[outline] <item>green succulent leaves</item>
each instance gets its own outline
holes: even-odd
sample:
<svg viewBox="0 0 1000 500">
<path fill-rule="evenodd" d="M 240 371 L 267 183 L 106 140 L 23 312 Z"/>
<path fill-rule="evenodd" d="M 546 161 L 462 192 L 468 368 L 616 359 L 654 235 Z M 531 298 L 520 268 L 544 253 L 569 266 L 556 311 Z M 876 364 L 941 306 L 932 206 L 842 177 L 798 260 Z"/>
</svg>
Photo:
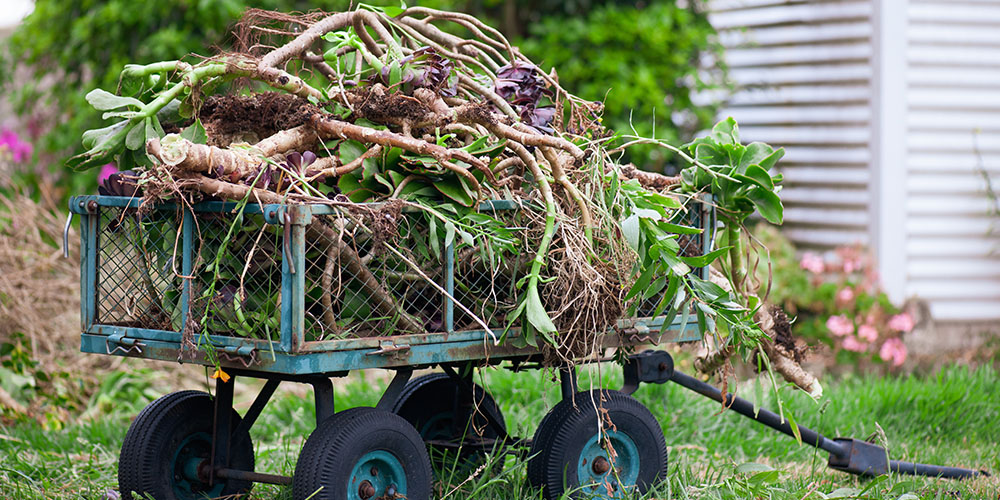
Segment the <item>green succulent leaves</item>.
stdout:
<svg viewBox="0 0 1000 500">
<path fill-rule="evenodd" d="M 756 142 L 746 145 L 740 144 L 738 126 L 732 117 L 717 123 L 709 135 L 699 138 L 683 146 L 691 152 L 696 163 L 681 172 L 682 190 L 693 193 L 706 192 L 712 195 L 725 216 L 732 218 L 738 226 L 755 211 L 772 224 L 781 224 L 783 220 L 783 206 L 779 197 L 781 174 L 771 176 L 769 171 L 785 153 L 783 148 L 775 149 L 764 143 Z"/>
</svg>

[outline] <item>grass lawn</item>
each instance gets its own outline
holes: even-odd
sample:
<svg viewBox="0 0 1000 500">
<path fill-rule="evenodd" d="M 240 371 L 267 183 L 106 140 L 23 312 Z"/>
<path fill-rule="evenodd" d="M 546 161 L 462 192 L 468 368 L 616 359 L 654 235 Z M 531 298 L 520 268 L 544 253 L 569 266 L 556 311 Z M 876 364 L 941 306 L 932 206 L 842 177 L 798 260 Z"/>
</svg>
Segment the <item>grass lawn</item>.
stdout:
<svg viewBox="0 0 1000 500">
<path fill-rule="evenodd" d="M 663 427 L 670 454 L 669 479 L 646 498 L 765 499 L 867 498 L 872 499 L 999 499 L 1000 478 L 994 477 L 961 482 L 893 475 L 867 480 L 825 469 L 826 454 L 741 417 L 678 386 L 642 386 L 635 396 L 650 408 Z M 853 377 L 827 380 L 825 399 L 817 404 L 804 394 L 782 391 L 784 406 L 800 424 L 814 428 L 827 435 L 866 438 L 883 428 L 891 458 L 1000 471 L 1000 402 L 1000 379 L 996 370 L 986 365 L 980 368 L 950 367 L 932 375 L 895 378 Z M 116 488 L 117 455 L 127 426 L 143 403 L 130 404 L 114 402 L 108 415 L 81 420 L 60 430 L 45 430 L 35 422 L 22 422 L 0 428 L 0 497 L 12 499 L 100 499 Z M 313 404 L 310 392 L 294 385 L 279 391 L 252 430 L 259 471 L 291 475 L 301 444 L 313 427 Z M 500 403 L 512 435 L 530 437 L 543 414 L 558 401 L 558 383 L 550 372 L 514 372 L 493 368 L 476 377 Z M 445 473 L 437 485 L 438 499 L 508 499 L 539 498 L 539 494 L 525 486 L 523 460 L 498 455 L 504 466 L 472 478 Z M 365 373 L 340 381 L 337 390 L 337 410 L 375 403 L 386 383 L 385 377 Z M 613 365 L 590 367 L 581 370 L 580 385 L 585 389 L 600 382 L 605 387 L 620 387 L 621 374 Z M 739 394 L 749 398 L 759 397 L 765 407 L 775 408 L 773 397 L 763 385 L 744 381 Z M 256 484 L 253 499 L 290 499 L 290 488 Z M 253 391 L 240 391 L 237 398 L 241 411 L 249 406 Z M 118 385 L 120 394 L 143 394 L 149 391 Z M 131 384 L 147 384 L 138 376 Z"/>
</svg>

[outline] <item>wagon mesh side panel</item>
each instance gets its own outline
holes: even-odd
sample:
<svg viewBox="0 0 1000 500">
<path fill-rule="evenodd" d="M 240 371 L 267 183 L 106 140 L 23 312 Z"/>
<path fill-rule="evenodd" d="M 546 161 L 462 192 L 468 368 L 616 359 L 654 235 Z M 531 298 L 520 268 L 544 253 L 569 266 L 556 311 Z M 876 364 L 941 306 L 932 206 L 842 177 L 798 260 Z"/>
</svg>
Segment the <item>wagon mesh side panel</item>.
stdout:
<svg viewBox="0 0 1000 500">
<path fill-rule="evenodd" d="M 180 269 L 180 247 L 178 243 L 176 259 L 174 245 L 177 240 L 178 218 L 174 212 L 154 211 L 141 215 L 133 208 L 100 207 L 97 231 L 96 324 L 127 327 L 170 330 L 179 322 L 180 292 L 181 284 L 174 271 Z"/>
<path fill-rule="evenodd" d="M 406 262 L 425 263 L 430 251 L 426 239 L 426 231 L 421 214 L 403 213 L 385 230 L 370 234 L 355 228 L 350 218 L 338 215 L 323 216 L 324 222 L 337 236 L 337 243 L 333 245 L 307 232 L 305 247 L 305 336 L 307 341 L 444 331 L 444 296 Z M 423 264 L 420 270 L 429 279 L 443 287 L 445 280 L 443 260 L 439 265 L 429 266 Z M 405 256 L 404 260 L 377 241 L 385 238 L 389 246 Z"/>
<path fill-rule="evenodd" d="M 191 318 L 199 324 L 203 322 L 212 335 L 245 337 L 263 339 L 278 339 L 280 331 L 282 268 L 282 227 L 266 224 L 261 214 L 244 213 L 239 219 L 233 212 L 197 212 L 191 247 L 193 262 L 193 277 L 191 289 Z"/>
<path fill-rule="evenodd" d="M 707 245 L 703 246 L 706 238 L 711 238 L 711 230 L 705 226 L 708 221 L 704 221 L 703 206 L 702 202 L 694 201 L 687 204 L 686 210 L 678 214 L 673 222 L 684 225 L 704 229 L 704 233 L 688 235 L 679 235 L 677 242 L 681 248 L 678 255 L 688 257 L 696 257 L 704 254 L 704 249 Z M 656 310 L 663 297 L 663 291 L 642 301 L 636 309 L 636 317 L 651 317 Z M 701 277 L 699 270 L 691 271 Z"/>
<path fill-rule="evenodd" d="M 518 243 L 522 249 L 516 257 L 508 254 L 501 258 L 486 251 L 479 244 L 475 248 L 463 247 L 457 251 L 455 257 L 455 279 L 454 294 L 456 301 L 468 308 L 493 329 L 504 328 L 507 324 L 506 316 L 517 306 L 518 293 L 516 282 L 520 279 L 527 260 L 534 256 L 524 248 L 523 241 Z M 488 215 L 504 222 L 505 227 L 518 238 L 525 239 L 526 235 L 520 213 L 516 210 L 490 211 Z M 481 330 L 482 326 L 475 318 L 455 306 L 454 313 L 454 327 L 455 331 L 470 330 Z"/>
</svg>

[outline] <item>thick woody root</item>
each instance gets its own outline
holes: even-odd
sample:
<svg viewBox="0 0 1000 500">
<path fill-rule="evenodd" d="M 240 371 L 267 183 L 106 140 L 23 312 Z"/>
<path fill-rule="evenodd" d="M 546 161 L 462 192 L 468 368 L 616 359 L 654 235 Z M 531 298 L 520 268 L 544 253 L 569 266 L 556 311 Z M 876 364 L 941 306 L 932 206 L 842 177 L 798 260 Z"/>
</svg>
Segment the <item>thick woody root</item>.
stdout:
<svg viewBox="0 0 1000 500">
<path fill-rule="evenodd" d="M 638 180 L 641 185 L 645 187 L 657 190 L 662 190 L 680 183 L 680 176 L 666 176 L 662 174 L 640 170 L 633 165 L 629 164 L 622 168 L 622 173 L 626 178 Z"/>
<path fill-rule="evenodd" d="M 767 356 L 773 368 L 787 381 L 795 385 L 815 398 L 822 397 L 822 387 L 816 377 L 803 369 L 795 358 L 799 356 L 793 349 L 790 353 L 788 348 L 781 344 L 787 344 L 790 337 L 790 327 L 787 318 L 777 305 L 765 305 L 758 310 L 755 319 L 767 337 L 760 342 L 760 348 Z M 700 373 L 715 373 L 728 363 L 734 351 L 730 344 L 722 348 L 698 357 L 693 364 Z M 732 288 L 727 280 L 718 270 L 712 269 L 710 277 L 712 282 L 728 291 Z"/>
<path fill-rule="evenodd" d="M 314 219 L 306 228 L 306 237 L 316 241 L 320 241 L 329 248 L 337 249 L 328 251 L 327 255 L 338 259 L 342 268 L 353 276 L 361 285 L 370 299 L 370 303 L 381 315 L 397 319 L 400 330 L 411 333 L 424 333 L 423 322 L 404 311 L 395 301 L 389 291 L 385 289 L 379 281 L 363 263 L 356 251 L 344 241 L 339 232 L 322 223 L 319 219 Z M 286 201 L 279 195 L 273 192 L 230 183 L 195 174 L 177 178 L 183 187 L 190 187 L 209 195 L 231 200 L 241 200 L 247 197 L 261 203 L 281 204 Z M 331 290 L 327 289 L 323 293 L 330 294 Z"/>
</svg>

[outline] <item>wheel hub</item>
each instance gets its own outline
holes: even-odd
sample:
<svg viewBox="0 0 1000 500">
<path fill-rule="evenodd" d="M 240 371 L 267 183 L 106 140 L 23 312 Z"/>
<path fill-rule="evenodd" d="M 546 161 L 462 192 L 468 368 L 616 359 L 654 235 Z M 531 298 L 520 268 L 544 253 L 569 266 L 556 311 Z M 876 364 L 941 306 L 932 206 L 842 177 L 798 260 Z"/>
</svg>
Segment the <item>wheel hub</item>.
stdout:
<svg viewBox="0 0 1000 500">
<path fill-rule="evenodd" d="M 597 498 L 625 498 L 636 483 L 639 473 L 639 448 L 627 434 L 612 430 L 599 432 L 586 442 L 581 451 L 577 471 L 577 477 L 581 486 L 590 486 L 590 493 Z"/>
<path fill-rule="evenodd" d="M 348 486 L 348 498 L 354 500 L 369 500 L 375 498 L 395 498 L 397 494 L 406 494 L 406 480 L 405 471 L 399 459 L 390 452 L 383 450 L 376 450 L 368 453 L 361 457 L 353 468 Z"/>
</svg>

